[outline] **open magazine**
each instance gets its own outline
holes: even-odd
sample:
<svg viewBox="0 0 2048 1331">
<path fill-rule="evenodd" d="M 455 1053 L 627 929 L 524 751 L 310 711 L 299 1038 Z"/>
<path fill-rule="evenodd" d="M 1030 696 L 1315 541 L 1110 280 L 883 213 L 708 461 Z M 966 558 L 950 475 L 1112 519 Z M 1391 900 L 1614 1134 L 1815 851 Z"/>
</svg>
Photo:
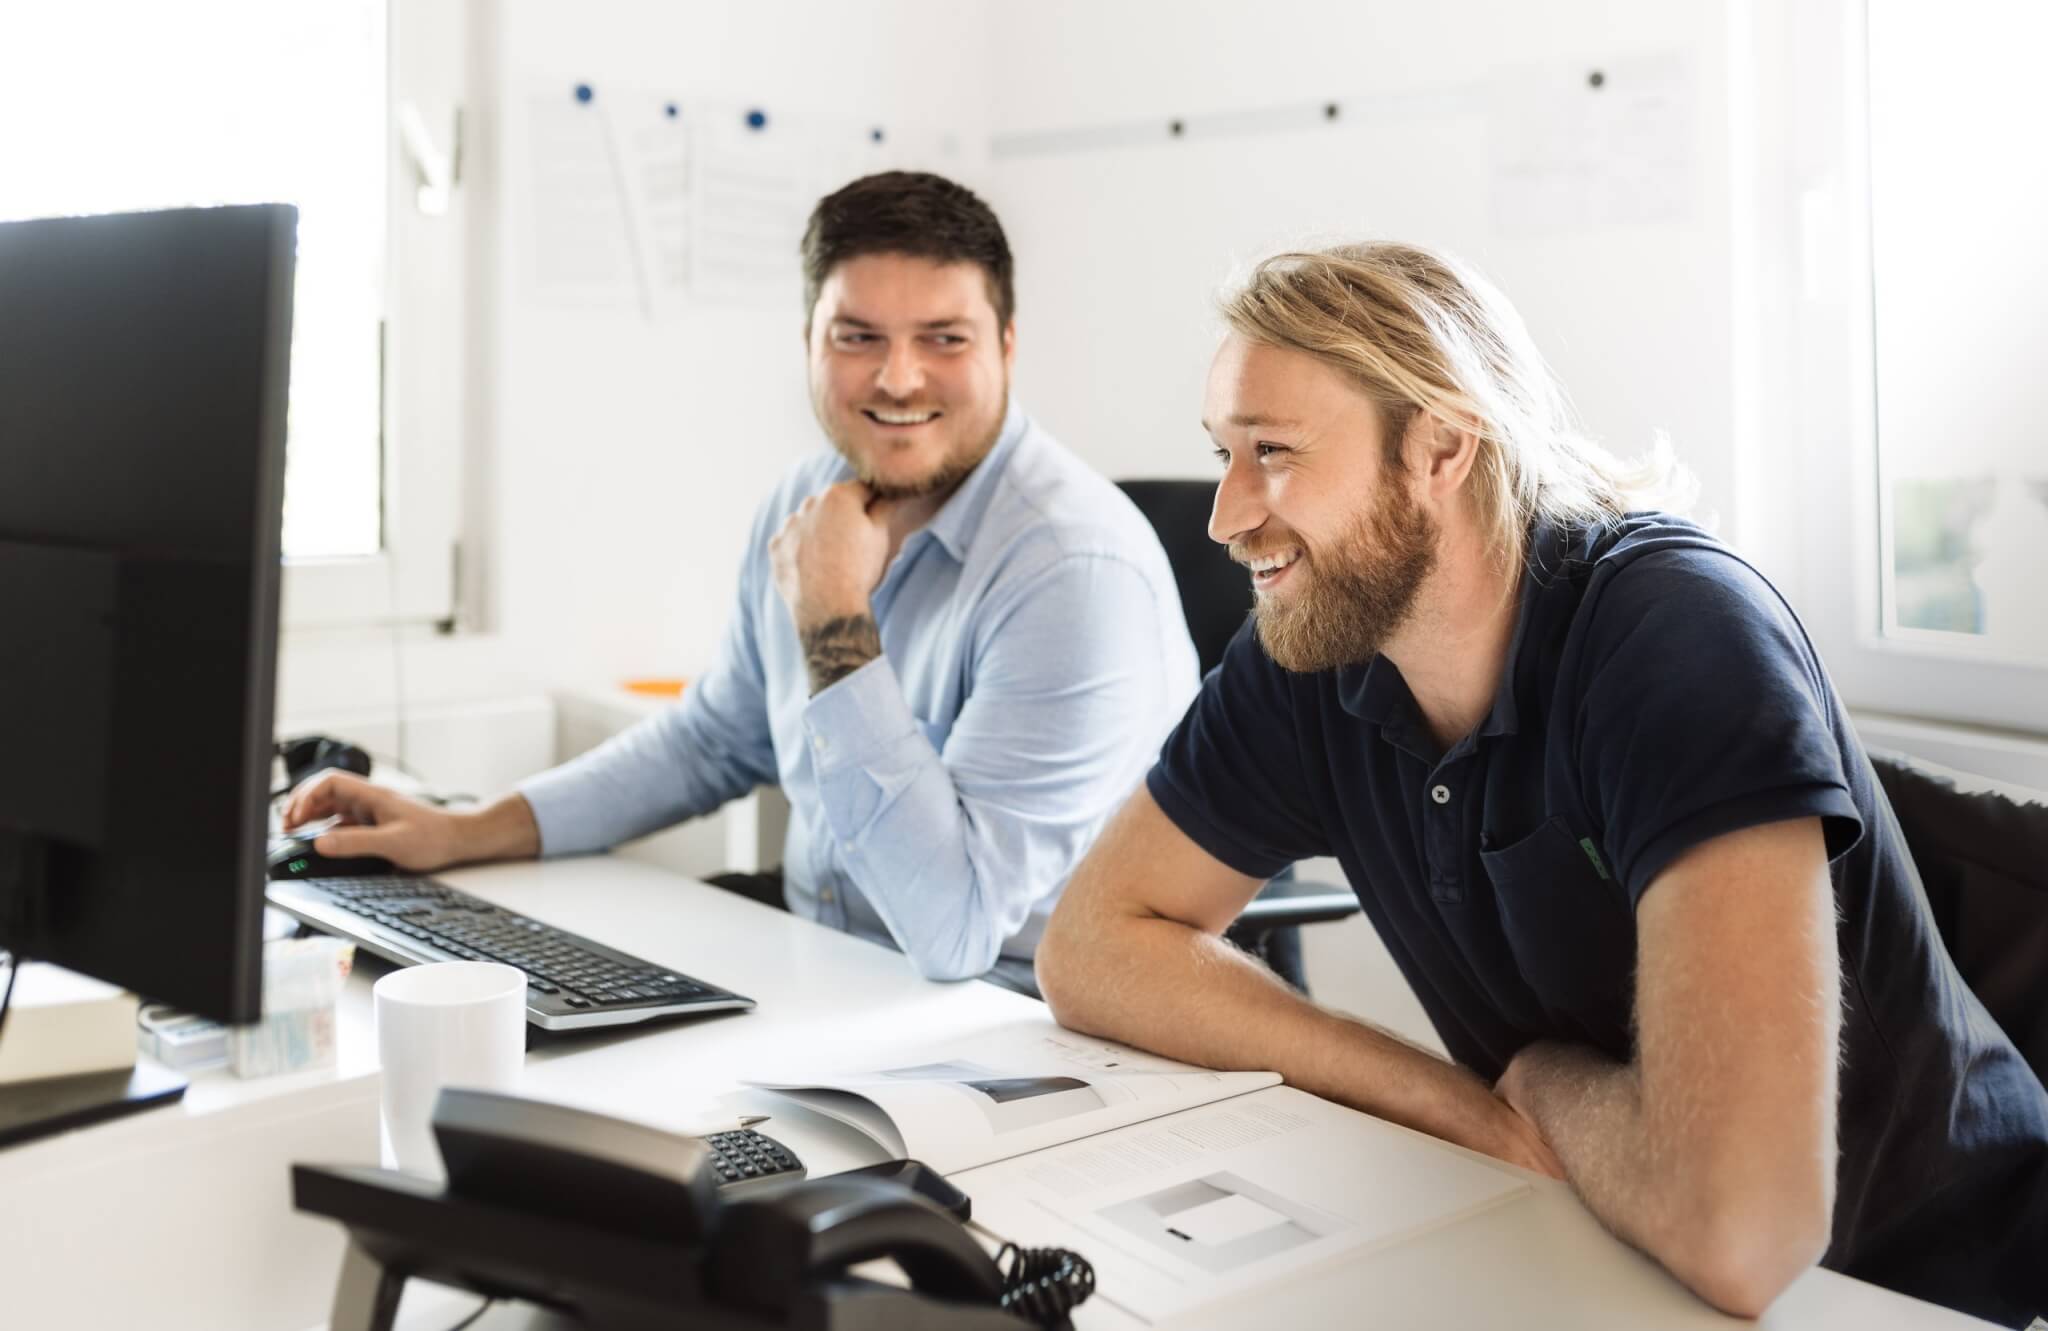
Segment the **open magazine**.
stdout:
<svg viewBox="0 0 2048 1331">
<path fill-rule="evenodd" d="M 1531 1187 L 1517 1171 L 1283 1085 L 958 1174 L 952 1180 L 974 1198 L 975 1219 L 1018 1244 L 1069 1247 L 1084 1254 L 1096 1272 L 1100 1299 L 1149 1324 L 1201 1307 L 1210 1325 L 1256 1325 L 1264 1290 L 1352 1266 L 1356 1275 L 1332 1278 L 1320 1303 L 1327 1314 L 1399 1277 L 1398 1268 L 1369 1256 L 1527 1194 Z M 1237 1316 L 1215 1311 L 1230 1300 L 1246 1301 Z M 1374 1320 L 1362 1313 L 1343 1324 Z"/>
<path fill-rule="evenodd" d="M 943 1173 L 979 1166 L 1278 1084 L 1280 1075 L 1270 1072 L 1214 1072 L 1065 1030 L 1049 1020 L 1016 1022 L 982 1031 L 958 1047 L 926 1048 L 840 1070 L 746 1079 L 744 1084 L 782 1095 L 865 1134 L 893 1157 L 915 1157 Z"/>
</svg>

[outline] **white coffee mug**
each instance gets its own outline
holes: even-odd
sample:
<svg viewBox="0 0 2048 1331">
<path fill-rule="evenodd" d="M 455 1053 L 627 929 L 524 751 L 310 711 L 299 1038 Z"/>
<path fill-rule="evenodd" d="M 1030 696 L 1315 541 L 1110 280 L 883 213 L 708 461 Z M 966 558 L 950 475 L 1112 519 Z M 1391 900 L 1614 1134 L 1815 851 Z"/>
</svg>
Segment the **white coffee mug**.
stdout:
<svg viewBox="0 0 2048 1331">
<path fill-rule="evenodd" d="M 527 977 L 516 968 L 496 962 L 453 961 L 412 966 L 384 976 L 374 986 L 377 1040 L 381 1067 L 381 1136 L 383 1165 L 432 1178 L 445 1177 L 431 1128 L 431 1114 L 437 1093 L 447 1085 L 514 1092 L 524 1060 Z"/>
</svg>

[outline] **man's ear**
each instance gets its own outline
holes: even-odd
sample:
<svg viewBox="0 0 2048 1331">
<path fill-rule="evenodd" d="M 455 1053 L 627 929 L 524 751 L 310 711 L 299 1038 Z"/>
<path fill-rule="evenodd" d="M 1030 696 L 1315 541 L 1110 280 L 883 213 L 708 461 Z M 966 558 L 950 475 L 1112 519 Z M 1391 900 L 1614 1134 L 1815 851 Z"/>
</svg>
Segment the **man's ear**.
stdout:
<svg viewBox="0 0 2048 1331">
<path fill-rule="evenodd" d="M 1426 411 L 1418 411 L 1411 420 L 1404 448 L 1412 466 L 1416 465 L 1430 495 L 1440 500 L 1449 498 L 1463 485 L 1476 461 L 1480 437 L 1476 423 L 1468 421 L 1451 421 Z"/>
<path fill-rule="evenodd" d="M 1014 316 L 1002 330 L 1002 354 L 1006 369 L 1013 369 L 1017 345 L 1017 327 Z"/>
</svg>

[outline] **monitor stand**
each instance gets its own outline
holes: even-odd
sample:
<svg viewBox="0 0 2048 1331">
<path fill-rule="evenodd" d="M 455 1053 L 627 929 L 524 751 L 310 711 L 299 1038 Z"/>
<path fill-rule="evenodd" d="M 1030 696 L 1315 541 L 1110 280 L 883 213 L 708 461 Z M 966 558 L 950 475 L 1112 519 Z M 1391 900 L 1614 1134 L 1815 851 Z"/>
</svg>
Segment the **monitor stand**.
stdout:
<svg viewBox="0 0 2048 1331">
<path fill-rule="evenodd" d="M 150 1062 L 139 1061 L 132 1068 L 0 1085 L 0 1148 L 181 1099 L 188 1085 L 186 1078 Z"/>
</svg>

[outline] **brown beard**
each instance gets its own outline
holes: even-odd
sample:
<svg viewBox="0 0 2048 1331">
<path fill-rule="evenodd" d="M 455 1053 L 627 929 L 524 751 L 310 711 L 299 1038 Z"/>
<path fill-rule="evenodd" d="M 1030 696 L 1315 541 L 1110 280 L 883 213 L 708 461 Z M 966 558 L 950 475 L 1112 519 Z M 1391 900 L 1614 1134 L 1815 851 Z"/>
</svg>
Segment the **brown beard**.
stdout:
<svg viewBox="0 0 2048 1331">
<path fill-rule="evenodd" d="M 1006 410 L 998 413 L 984 437 L 969 442 L 966 447 L 955 447 L 932 473 L 911 483 L 899 484 L 882 481 L 866 463 L 860 453 L 836 433 L 827 431 L 835 449 L 854 471 L 856 478 L 869 487 L 877 499 L 902 500 L 946 494 L 959 484 L 984 460 L 999 438 L 1006 418 L 1009 385 L 1006 379 L 1001 399 Z M 825 418 L 821 409 L 818 414 L 822 422 Z"/>
<path fill-rule="evenodd" d="M 917 481 L 906 484 L 894 484 L 881 481 L 842 449 L 841 453 L 854 468 L 858 477 L 880 500 L 905 500 L 946 493 L 959 484 L 983 460 L 994 444 L 996 436 L 992 433 L 985 442 L 968 457 L 957 453 L 951 455 L 933 472 Z"/>
<path fill-rule="evenodd" d="M 1316 672 L 1364 662 L 1374 657 L 1412 612 L 1420 588 L 1436 564 L 1439 529 L 1431 516 L 1394 484 L 1387 483 L 1371 512 L 1364 514 L 1325 550 L 1304 549 L 1295 577 L 1304 583 L 1285 599 L 1258 596 L 1254 613 L 1259 640 L 1272 661 L 1291 672 Z M 1255 547 L 1233 547 L 1232 554 L 1243 559 Z"/>
</svg>

